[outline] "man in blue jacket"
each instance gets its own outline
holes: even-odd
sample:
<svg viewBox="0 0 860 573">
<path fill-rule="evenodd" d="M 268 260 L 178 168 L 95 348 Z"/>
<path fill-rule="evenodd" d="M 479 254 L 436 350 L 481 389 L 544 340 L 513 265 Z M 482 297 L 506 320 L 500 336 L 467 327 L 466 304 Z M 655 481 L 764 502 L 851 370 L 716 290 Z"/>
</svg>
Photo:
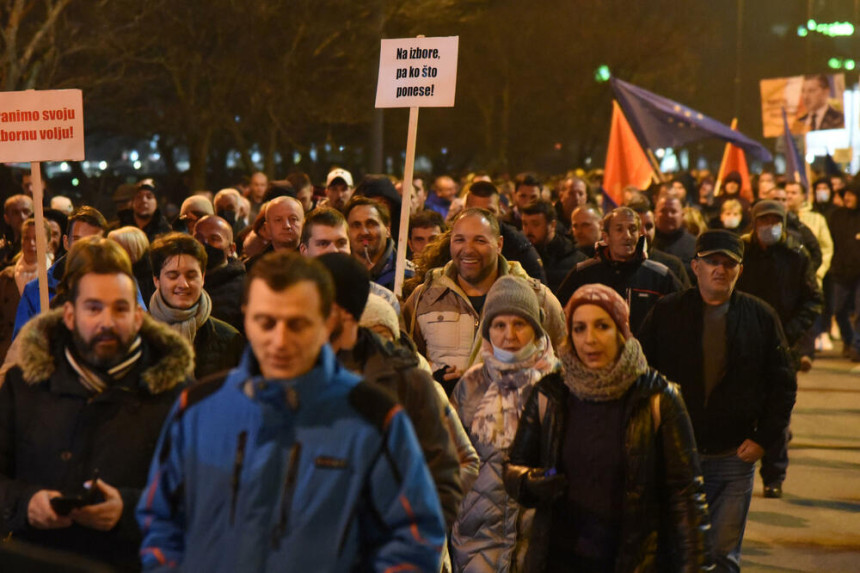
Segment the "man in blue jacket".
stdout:
<svg viewBox="0 0 860 573">
<path fill-rule="evenodd" d="M 385 392 L 362 382 L 338 363 L 328 342 L 334 322 L 330 320 L 334 289 L 331 276 L 318 261 L 288 253 L 265 255 L 249 272 L 245 295 L 245 325 L 249 346 L 238 368 L 197 385 L 182 395 L 166 425 L 150 471 L 150 482 L 137 511 L 144 538 L 141 555 L 145 571 L 170 570 L 217 572 L 252 571 L 436 571 L 445 531 L 439 500 L 407 415 Z"/>
</svg>

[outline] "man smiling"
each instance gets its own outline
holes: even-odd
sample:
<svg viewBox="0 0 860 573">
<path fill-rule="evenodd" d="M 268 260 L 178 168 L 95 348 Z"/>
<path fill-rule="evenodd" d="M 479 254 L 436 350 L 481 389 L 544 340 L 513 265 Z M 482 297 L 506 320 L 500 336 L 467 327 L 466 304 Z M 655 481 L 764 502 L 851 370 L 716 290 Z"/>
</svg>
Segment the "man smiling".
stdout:
<svg viewBox="0 0 860 573">
<path fill-rule="evenodd" d="M 209 294 L 203 290 L 204 282 L 203 270 L 207 267 L 207 255 L 202 244 L 184 233 L 170 233 L 153 242 L 150 253 L 156 290 L 150 302 L 150 311 L 153 317 L 167 324 L 194 346 L 196 360 L 195 377 L 199 379 L 209 374 L 234 367 L 238 364 L 244 344 L 240 334 L 236 329 L 211 315 L 212 303 Z"/>
</svg>

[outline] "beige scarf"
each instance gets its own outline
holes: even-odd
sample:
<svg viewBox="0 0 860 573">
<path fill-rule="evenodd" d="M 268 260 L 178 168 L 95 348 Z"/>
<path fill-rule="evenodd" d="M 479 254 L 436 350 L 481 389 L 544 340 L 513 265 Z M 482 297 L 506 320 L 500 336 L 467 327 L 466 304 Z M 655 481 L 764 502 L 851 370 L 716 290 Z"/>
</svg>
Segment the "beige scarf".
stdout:
<svg viewBox="0 0 860 573">
<path fill-rule="evenodd" d="M 613 363 L 599 369 L 593 369 L 586 366 L 581 362 L 572 346 L 569 342 L 564 344 L 560 352 L 560 357 L 565 369 L 564 381 L 569 390 L 581 400 L 596 402 L 615 400 L 621 398 L 632 385 L 637 378 L 648 371 L 648 364 L 638 340 L 631 337 L 625 343 L 618 359 Z"/>
<path fill-rule="evenodd" d="M 209 319 L 211 312 L 211 298 L 205 290 L 201 290 L 201 296 L 196 304 L 187 309 L 178 309 L 168 305 L 161 295 L 160 290 L 156 290 L 151 298 L 149 309 L 151 315 L 161 322 L 165 323 L 178 333 L 190 343 L 193 344 L 198 329 Z"/>
</svg>

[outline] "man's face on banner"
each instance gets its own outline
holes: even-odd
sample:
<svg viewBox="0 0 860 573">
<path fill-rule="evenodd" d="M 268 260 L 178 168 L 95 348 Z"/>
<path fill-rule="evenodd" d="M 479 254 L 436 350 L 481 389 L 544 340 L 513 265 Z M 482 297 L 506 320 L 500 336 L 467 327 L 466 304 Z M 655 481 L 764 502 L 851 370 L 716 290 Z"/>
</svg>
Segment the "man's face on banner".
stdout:
<svg viewBox="0 0 860 573">
<path fill-rule="evenodd" d="M 827 99 L 829 94 L 829 90 L 827 86 L 822 86 L 818 79 L 805 79 L 803 85 L 801 95 L 802 100 L 807 111 L 812 112 L 817 110 L 827 105 Z"/>
</svg>

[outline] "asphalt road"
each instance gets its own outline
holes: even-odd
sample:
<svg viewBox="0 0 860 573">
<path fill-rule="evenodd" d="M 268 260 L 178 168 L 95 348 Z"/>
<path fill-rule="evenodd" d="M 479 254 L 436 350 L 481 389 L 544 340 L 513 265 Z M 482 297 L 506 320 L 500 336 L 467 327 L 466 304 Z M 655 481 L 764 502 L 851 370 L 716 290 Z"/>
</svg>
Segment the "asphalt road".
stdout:
<svg viewBox="0 0 860 573">
<path fill-rule="evenodd" d="M 765 499 L 762 495 L 762 485 L 758 474 L 743 544 L 742 572 L 825 572 L 829 573 L 860 572 L 860 365 L 839 357 L 838 351 L 819 355 L 811 372 L 798 374 L 798 395 L 792 419 L 793 438 L 789 451 L 790 462 L 782 499 Z"/>
</svg>

